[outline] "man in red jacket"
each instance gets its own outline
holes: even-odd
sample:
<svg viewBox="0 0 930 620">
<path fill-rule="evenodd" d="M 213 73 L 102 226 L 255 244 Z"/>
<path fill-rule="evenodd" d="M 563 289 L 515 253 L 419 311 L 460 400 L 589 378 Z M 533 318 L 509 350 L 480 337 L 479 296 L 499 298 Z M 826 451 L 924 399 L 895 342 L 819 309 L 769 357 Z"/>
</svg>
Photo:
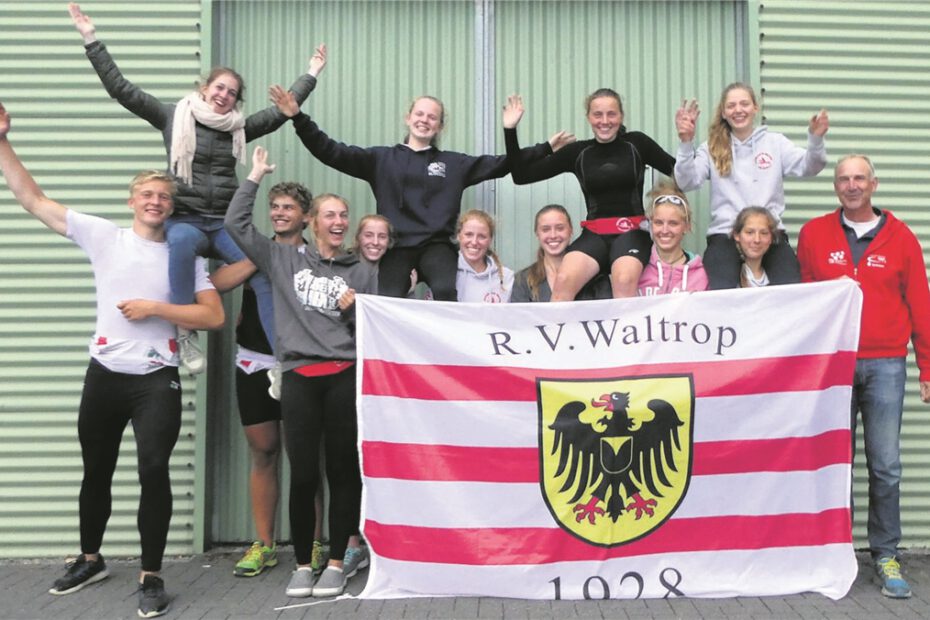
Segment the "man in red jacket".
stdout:
<svg viewBox="0 0 930 620">
<path fill-rule="evenodd" d="M 901 536 L 900 519 L 900 438 L 908 341 L 913 340 L 919 372 L 921 400 L 930 403 L 930 294 L 921 246 L 912 231 L 891 213 L 874 207 L 870 198 L 879 184 L 871 161 L 864 155 L 848 155 L 840 160 L 835 169 L 834 187 L 842 208 L 810 221 L 801 230 L 797 247 L 803 281 L 821 281 L 847 276 L 857 280 L 864 295 L 860 337 L 852 394 L 852 426 L 855 431 L 857 411 L 861 411 L 869 476 L 868 539 L 883 595 L 894 598 L 911 597 L 911 588 L 902 576 L 896 555 Z"/>
</svg>

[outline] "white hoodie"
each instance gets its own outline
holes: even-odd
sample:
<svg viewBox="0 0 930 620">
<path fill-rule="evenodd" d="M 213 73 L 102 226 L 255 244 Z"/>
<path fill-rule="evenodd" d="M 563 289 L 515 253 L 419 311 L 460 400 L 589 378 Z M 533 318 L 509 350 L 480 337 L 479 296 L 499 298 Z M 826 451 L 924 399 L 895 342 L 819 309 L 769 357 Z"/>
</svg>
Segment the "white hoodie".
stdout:
<svg viewBox="0 0 930 620">
<path fill-rule="evenodd" d="M 779 229 L 785 229 L 780 219 L 785 207 L 783 180 L 785 176 L 805 177 L 817 175 L 826 165 L 824 138 L 808 133 L 807 149 L 797 147 L 781 133 L 769 132 L 766 126 L 760 126 L 743 142 L 731 136 L 733 163 L 730 175 L 721 178 L 710 156 L 706 141 L 695 151 L 693 143 L 681 143 L 678 149 L 674 173 L 676 181 L 685 192 L 698 189 L 707 179 L 711 179 L 711 221 L 707 234 L 730 234 L 737 215 L 746 206 L 760 206 L 766 208 L 776 217 Z"/>
<path fill-rule="evenodd" d="M 497 266 L 493 260 L 487 257 L 487 268 L 481 273 L 475 272 L 459 251 L 458 258 L 458 267 L 456 281 L 457 293 L 459 302 L 508 303 L 513 289 L 514 274 L 511 269 L 503 266 L 503 287 Z"/>
</svg>

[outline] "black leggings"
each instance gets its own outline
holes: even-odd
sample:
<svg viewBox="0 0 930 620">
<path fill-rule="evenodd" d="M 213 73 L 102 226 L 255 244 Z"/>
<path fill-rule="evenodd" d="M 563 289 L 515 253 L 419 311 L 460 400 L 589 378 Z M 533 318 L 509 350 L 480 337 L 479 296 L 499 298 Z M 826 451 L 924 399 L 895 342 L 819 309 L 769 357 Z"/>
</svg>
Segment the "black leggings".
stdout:
<svg viewBox="0 0 930 620">
<path fill-rule="evenodd" d="M 289 512 L 292 538 L 297 564 L 304 565 L 311 563 L 313 535 L 315 527 L 314 499 L 319 482 L 319 453 L 321 436 L 324 443 L 326 474 L 330 489 L 329 521 L 331 558 L 341 560 L 344 556 L 349 536 L 358 532 L 361 500 L 361 482 L 357 444 L 357 428 L 355 398 L 355 368 L 351 367 L 336 374 L 317 377 L 304 377 L 292 371 L 283 373 L 281 406 L 285 445 L 291 469 Z"/>
<path fill-rule="evenodd" d="M 709 289 L 714 290 L 737 288 L 740 286 L 740 271 L 742 267 L 742 259 L 732 236 L 722 234 L 707 235 L 707 246 L 702 260 L 709 280 Z M 790 284 L 799 283 L 801 279 L 799 262 L 791 246 L 786 232 L 779 230 L 777 239 L 763 257 L 762 265 L 772 285 Z"/>
<path fill-rule="evenodd" d="M 379 294 L 392 297 L 406 297 L 410 287 L 410 273 L 415 267 L 418 275 L 418 280 L 427 283 L 431 290 L 433 299 L 441 301 L 457 301 L 456 280 L 458 260 L 458 252 L 450 242 L 431 241 L 415 247 L 392 248 L 387 251 L 379 263 Z"/>
<path fill-rule="evenodd" d="M 86 373 L 78 420 L 78 427 L 84 470 L 79 503 L 81 552 L 93 554 L 99 552 L 111 509 L 111 484 L 125 427 L 131 421 L 137 446 L 138 470 L 141 492 L 137 521 L 141 542 L 141 562 L 143 571 L 160 571 L 172 512 L 172 497 L 169 474 L 169 458 L 178 438 L 181 424 L 181 390 L 177 367 L 167 367 L 147 375 L 135 375 L 113 372 L 92 359 Z"/>
</svg>

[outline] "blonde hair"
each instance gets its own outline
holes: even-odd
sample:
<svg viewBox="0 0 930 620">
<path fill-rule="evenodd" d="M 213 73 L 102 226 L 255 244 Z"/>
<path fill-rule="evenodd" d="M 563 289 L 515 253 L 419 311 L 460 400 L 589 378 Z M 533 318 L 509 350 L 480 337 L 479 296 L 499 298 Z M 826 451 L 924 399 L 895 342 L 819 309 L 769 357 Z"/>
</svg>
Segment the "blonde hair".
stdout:
<svg viewBox="0 0 930 620">
<path fill-rule="evenodd" d="M 527 281 L 531 294 L 532 300 L 539 301 L 539 287 L 542 282 L 546 280 L 546 273 L 544 260 L 546 255 L 541 246 L 537 251 L 536 261 L 530 266 L 527 276 Z M 541 208 L 536 214 L 534 221 L 534 233 L 538 228 L 540 218 L 544 215 L 551 212 L 557 212 L 563 215 L 568 223 L 570 229 L 573 227 L 571 217 L 563 205 L 556 204 L 550 204 Z"/>
<path fill-rule="evenodd" d="M 693 219 L 689 202 L 685 194 L 677 185 L 674 180 L 665 178 L 658 181 L 648 194 L 650 200 L 646 210 L 646 215 L 649 220 L 652 220 L 655 209 L 658 205 L 668 205 L 677 209 L 683 218 L 686 225 L 690 228 Z M 660 201 L 657 206 L 655 201 L 664 196 L 674 196 L 679 198 L 685 204 L 681 205 L 668 201 Z"/>
<path fill-rule="evenodd" d="M 732 169 L 731 129 L 729 124 L 723 117 L 727 96 L 734 90 L 744 90 L 749 94 L 754 106 L 759 107 L 754 90 L 747 84 L 740 82 L 735 82 L 726 86 L 722 93 L 709 128 L 708 151 L 720 177 L 728 177 Z"/>
<path fill-rule="evenodd" d="M 159 181 L 165 183 L 169 186 L 172 197 L 177 193 L 177 184 L 174 178 L 166 172 L 157 170 L 146 170 L 137 174 L 131 181 L 129 185 L 130 195 L 132 195 L 140 185 L 153 181 Z"/>
<path fill-rule="evenodd" d="M 413 100 L 408 108 L 407 116 L 409 116 L 416 104 L 418 102 L 424 99 L 434 102 L 440 107 L 439 130 L 430 142 L 430 146 L 437 147 L 438 145 L 440 135 L 445 126 L 446 114 L 444 103 L 436 97 L 428 95 L 421 95 Z M 407 144 L 409 141 L 409 131 L 408 133 L 404 138 L 402 143 Z"/>
<path fill-rule="evenodd" d="M 396 237 L 395 231 L 393 226 L 388 218 L 379 214 L 369 214 L 362 217 L 358 222 L 353 244 L 350 251 L 361 256 L 360 247 L 360 237 L 365 228 L 369 223 L 376 222 L 380 222 L 386 225 L 388 233 L 388 242 L 387 249 L 393 247 Z"/>
<path fill-rule="evenodd" d="M 333 193 L 324 193 L 313 198 L 310 203 L 310 207 L 308 213 L 309 217 L 314 220 L 316 219 L 320 206 L 326 201 L 332 199 L 341 202 L 349 211 L 349 203 L 345 198 Z M 317 248 L 319 247 L 318 242 L 318 238 L 316 237 L 315 226 L 310 226 L 310 231 L 314 238 L 314 242 L 317 243 Z M 341 246 L 338 251 L 344 251 Z"/>
<path fill-rule="evenodd" d="M 458 220 L 455 231 L 456 238 L 460 234 L 465 223 L 470 220 L 474 219 L 478 220 L 487 226 L 489 233 L 490 239 L 493 243 L 495 232 L 495 222 L 492 216 L 482 210 L 472 209 L 462 213 Z M 497 268 L 502 291 L 504 289 L 504 269 L 501 261 L 490 245 L 486 253 L 493 261 Z"/>
</svg>

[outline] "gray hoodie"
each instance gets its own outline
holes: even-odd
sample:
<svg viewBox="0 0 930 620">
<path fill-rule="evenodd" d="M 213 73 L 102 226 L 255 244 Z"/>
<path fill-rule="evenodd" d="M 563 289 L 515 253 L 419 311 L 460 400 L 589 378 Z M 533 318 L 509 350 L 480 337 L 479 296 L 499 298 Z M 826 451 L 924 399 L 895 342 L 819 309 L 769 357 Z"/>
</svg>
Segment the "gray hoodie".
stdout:
<svg viewBox="0 0 930 620">
<path fill-rule="evenodd" d="M 826 155 L 823 137 L 808 133 L 807 148 L 796 147 L 785 135 L 768 131 L 767 126 L 760 126 L 743 142 L 731 136 L 733 163 L 731 173 L 724 178 L 719 175 L 710 156 L 706 141 L 696 151 L 692 143 L 681 143 L 678 149 L 674 173 L 675 179 L 683 191 L 698 189 L 708 178 L 711 183 L 710 191 L 711 221 L 707 234 L 729 234 L 741 209 L 751 206 L 761 206 L 770 211 L 779 223 L 779 228 L 784 229 L 781 218 L 785 208 L 785 200 L 783 180 L 785 176 L 807 177 L 817 175 L 826 166 Z"/>
<path fill-rule="evenodd" d="M 335 360 L 356 360 L 354 310 L 339 311 L 337 300 L 348 287 L 359 293 L 377 293 L 377 271 L 354 254 L 348 253 L 329 259 L 322 258 L 313 243 L 298 247 L 273 241 L 258 231 L 252 223 L 252 215 L 258 184 L 246 179 L 232 198 L 225 219 L 225 229 L 246 255 L 272 282 L 277 341 L 275 348 L 277 357 L 285 371 L 310 363 Z"/>
</svg>

